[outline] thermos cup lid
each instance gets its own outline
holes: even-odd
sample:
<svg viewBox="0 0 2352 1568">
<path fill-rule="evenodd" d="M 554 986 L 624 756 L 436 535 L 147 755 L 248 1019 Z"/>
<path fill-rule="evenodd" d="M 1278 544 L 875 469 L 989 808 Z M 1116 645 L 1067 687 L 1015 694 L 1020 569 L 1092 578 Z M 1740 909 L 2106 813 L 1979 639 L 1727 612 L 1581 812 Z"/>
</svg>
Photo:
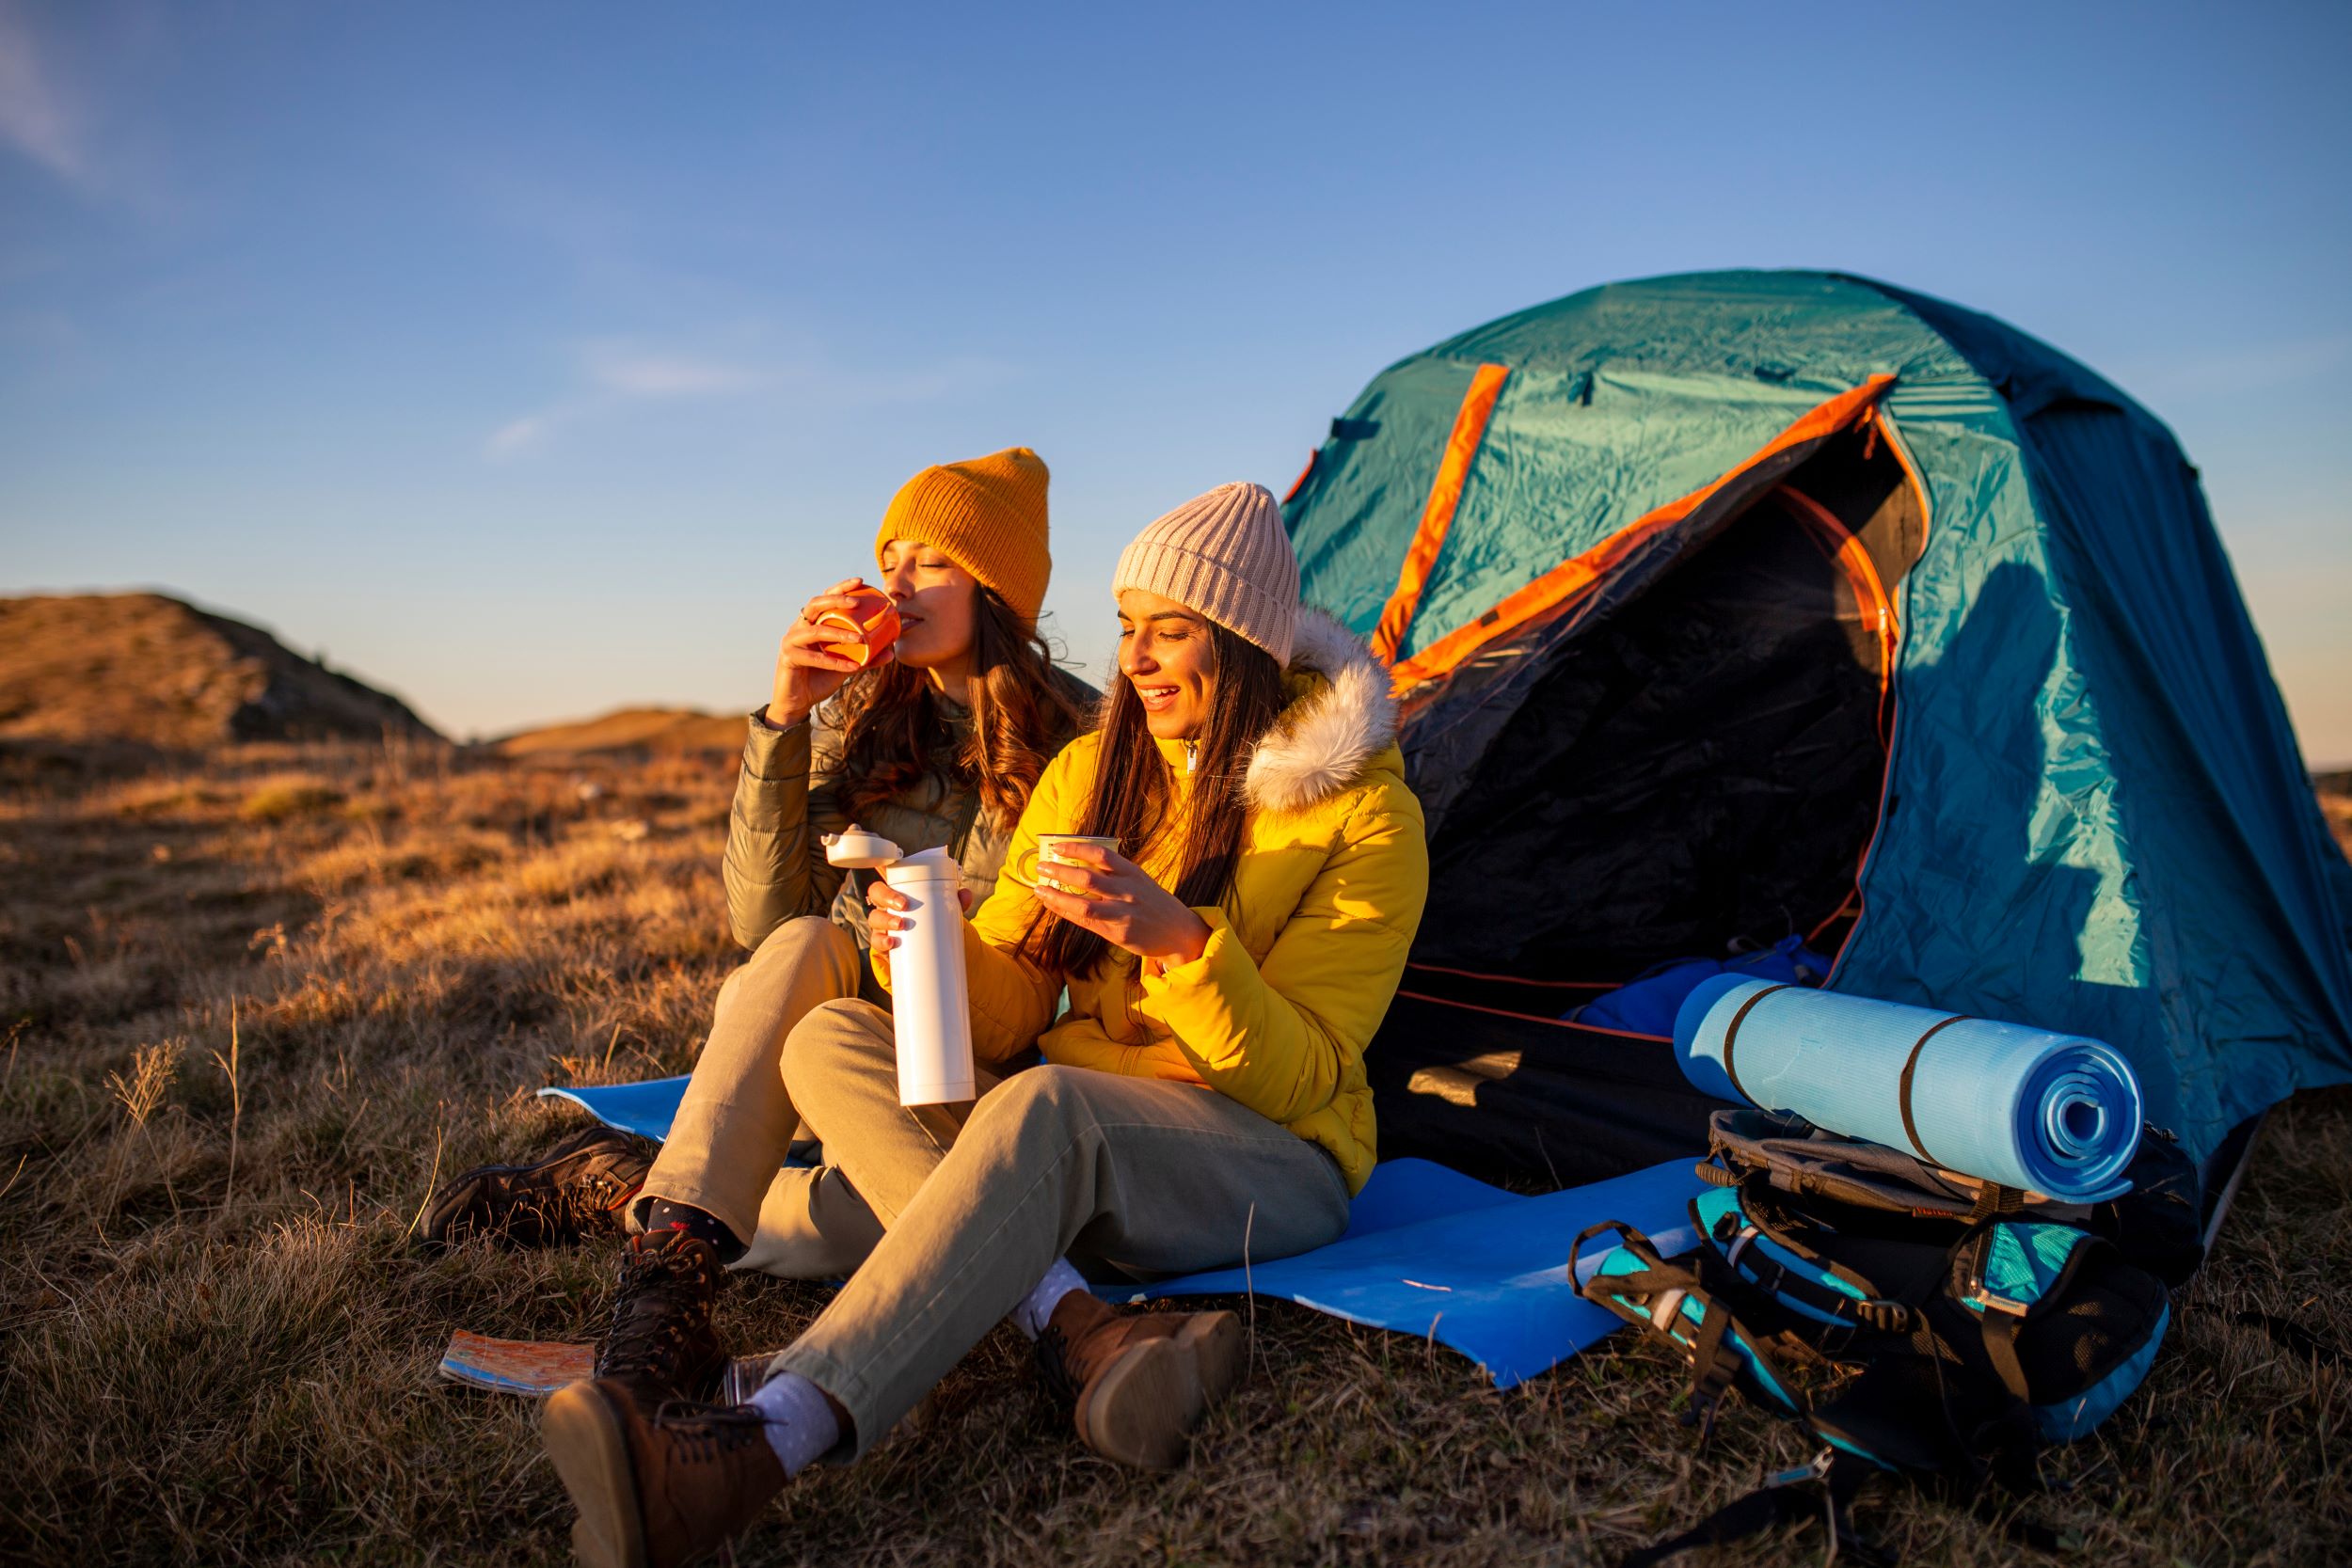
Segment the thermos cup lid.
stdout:
<svg viewBox="0 0 2352 1568">
<path fill-rule="evenodd" d="M 888 864 L 902 858 L 900 847 L 894 842 L 853 825 L 842 833 L 824 835 L 823 841 L 828 863 L 849 868 L 868 869 Z"/>
</svg>

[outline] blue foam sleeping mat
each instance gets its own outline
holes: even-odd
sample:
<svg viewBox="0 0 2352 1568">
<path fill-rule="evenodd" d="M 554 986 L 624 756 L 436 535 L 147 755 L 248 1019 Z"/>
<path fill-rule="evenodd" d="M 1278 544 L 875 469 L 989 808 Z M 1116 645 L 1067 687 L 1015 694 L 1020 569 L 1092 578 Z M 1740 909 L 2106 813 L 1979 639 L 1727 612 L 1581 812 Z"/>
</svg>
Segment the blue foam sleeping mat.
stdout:
<svg viewBox="0 0 2352 1568">
<path fill-rule="evenodd" d="M 1254 1291 L 1376 1328 L 1435 1340 L 1466 1354 L 1504 1389 L 1540 1374 L 1622 1325 L 1617 1318 L 1579 1297 L 1566 1273 L 1573 1237 L 1593 1223 L 1613 1218 L 1646 1233 L 1668 1254 L 1693 1243 L 1685 1205 L 1704 1188 L 1692 1172 L 1695 1155 L 1581 1187 L 1534 1196 L 1509 1193 L 1425 1160 L 1381 1161 L 1353 1205 L 1349 1226 L 1339 1240 L 1311 1253 L 1102 1292 L 1123 1299 Z M 631 1085 L 540 1090 L 542 1096 L 568 1100 L 612 1126 L 658 1140 L 665 1134 L 688 1079 L 683 1076 Z M 1585 1262 L 1595 1264 L 1607 1246 L 1595 1245 Z"/>
</svg>

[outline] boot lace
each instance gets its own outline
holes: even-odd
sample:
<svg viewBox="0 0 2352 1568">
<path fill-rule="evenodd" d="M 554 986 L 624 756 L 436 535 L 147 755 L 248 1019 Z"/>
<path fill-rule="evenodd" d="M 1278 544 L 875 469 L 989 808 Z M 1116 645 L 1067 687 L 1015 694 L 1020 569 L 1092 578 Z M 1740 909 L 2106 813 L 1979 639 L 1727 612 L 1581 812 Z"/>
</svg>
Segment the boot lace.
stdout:
<svg viewBox="0 0 2352 1568">
<path fill-rule="evenodd" d="M 718 1462 L 755 1443 L 766 1443 L 766 1417 L 753 1405 L 717 1406 L 684 1401 L 667 1401 L 656 1412 L 653 1422 L 676 1440 L 687 1463 L 704 1464 Z"/>
<path fill-rule="evenodd" d="M 1051 1396 L 1064 1402 L 1074 1402 L 1082 1381 L 1078 1370 L 1073 1363 L 1070 1339 L 1060 1327 L 1048 1323 L 1035 1342 L 1035 1354 L 1041 1381 Z"/>
<path fill-rule="evenodd" d="M 576 1235 L 594 1224 L 600 1216 L 620 1206 L 636 1190 L 606 1173 L 596 1172 L 578 1180 L 551 1187 L 527 1190 L 512 1198 L 507 1224 L 526 1215 L 550 1235 Z"/>
<path fill-rule="evenodd" d="M 644 1374 L 673 1378 L 697 1350 L 688 1327 L 700 1314 L 717 1281 L 707 1248 L 684 1246 L 681 1237 L 666 1245 L 646 1247 L 651 1236 L 636 1237 L 624 1256 L 612 1328 L 595 1367 L 598 1377 Z"/>
</svg>

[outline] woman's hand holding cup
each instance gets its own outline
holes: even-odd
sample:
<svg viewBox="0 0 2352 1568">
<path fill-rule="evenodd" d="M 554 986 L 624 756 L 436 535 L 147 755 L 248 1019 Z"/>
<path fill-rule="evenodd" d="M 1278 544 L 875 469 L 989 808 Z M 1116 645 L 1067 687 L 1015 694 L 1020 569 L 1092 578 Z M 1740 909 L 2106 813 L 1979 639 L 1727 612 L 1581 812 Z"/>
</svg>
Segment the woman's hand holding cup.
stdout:
<svg viewBox="0 0 2352 1568">
<path fill-rule="evenodd" d="M 772 727 L 787 728 L 803 721 L 814 708 L 835 693 L 850 676 L 863 668 L 888 662 L 896 656 L 894 649 L 880 649 L 866 665 L 828 651 L 826 644 L 843 641 L 841 627 L 818 626 L 818 619 L 829 612 L 854 612 L 859 607 L 858 590 L 871 595 L 875 591 L 853 577 L 809 599 L 781 642 L 766 720 Z"/>
<path fill-rule="evenodd" d="M 1201 916 L 1117 851 L 1094 843 L 1066 839 L 1053 845 L 1050 879 L 1041 872 L 1031 891 L 1040 904 L 1051 912 L 1097 934 L 1112 944 L 1164 966 L 1191 962 L 1201 956 L 1212 931 Z"/>
</svg>

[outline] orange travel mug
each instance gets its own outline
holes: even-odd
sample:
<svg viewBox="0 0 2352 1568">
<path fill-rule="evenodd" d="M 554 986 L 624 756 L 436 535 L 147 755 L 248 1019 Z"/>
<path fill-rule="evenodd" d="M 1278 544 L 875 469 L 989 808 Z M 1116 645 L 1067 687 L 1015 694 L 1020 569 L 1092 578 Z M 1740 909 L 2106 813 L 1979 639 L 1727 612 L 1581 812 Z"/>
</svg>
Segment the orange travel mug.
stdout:
<svg viewBox="0 0 2352 1568">
<path fill-rule="evenodd" d="M 855 603 L 850 609 L 825 611 L 818 619 L 818 626 L 843 629 L 844 640 L 822 644 L 826 652 L 866 666 L 898 638 L 901 627 L 895 603 L 885 594 L 867 587 L 850 591 Z"/>
</svg>

